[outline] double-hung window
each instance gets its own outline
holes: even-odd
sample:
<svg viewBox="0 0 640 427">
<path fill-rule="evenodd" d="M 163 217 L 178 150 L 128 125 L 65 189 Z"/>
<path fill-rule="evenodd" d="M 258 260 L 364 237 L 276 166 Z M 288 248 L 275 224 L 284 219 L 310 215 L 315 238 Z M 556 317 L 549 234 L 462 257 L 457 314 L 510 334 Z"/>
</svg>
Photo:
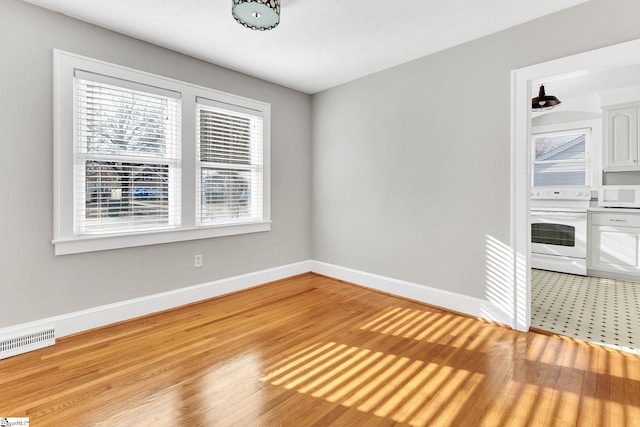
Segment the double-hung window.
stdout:
<svg viewBox="0 0 640 427">
<path fill-rule="evenodd" d="M 180 98 L 178 93 L 163 91 L 153 87 L 132 84 L 126 81 L 105 78 L 101 76 L 76 70 L 74 79 L 75 105 L 74 186 L 73 193 L 74 215 L 74 230 L 76 235 L 107 234 L 148 230 L 177 228 L 181 225 L 180 198 Z"/>
<path fill-rule="evenodd" d="M 54 240 L 56 255 L 264 231 L 270 230 L 269 203 L 269 152 L 270 108 L 268 104 L 159 76 L 55 50 L 54 55 Z"/>
<path fill-rule="evenodd" d="M 197 170 L 198 188 L 197 223 L 201 226 L 260 220 L 262 215 L 263 185 L 263 119 L 262 112 L 236 106 L 232 106 L 204 98 L 197 98 Z"/>
</svg>

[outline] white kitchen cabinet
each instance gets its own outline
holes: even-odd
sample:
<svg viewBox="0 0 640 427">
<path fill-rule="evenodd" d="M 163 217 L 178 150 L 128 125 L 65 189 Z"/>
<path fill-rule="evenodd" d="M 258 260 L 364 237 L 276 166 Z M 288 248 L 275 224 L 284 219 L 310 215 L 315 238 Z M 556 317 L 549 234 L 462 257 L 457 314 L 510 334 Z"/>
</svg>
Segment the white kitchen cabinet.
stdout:
<svg viewBox="0 0 640 427">
<path fill-rule="evenodd" d="M 617 213 L 593 212 L 591 215 L 589 265 L 590 269 L 617 273 L 636 274 L 640 275 L 640 213 Z"/>
<path fill-rule="evenodd" d="M 604 169 L 607 171 L 619 171 L 640 170 L 639 156 L 640 144 L 639 136 L 640 120 L 640 104 L 628 104 L 624 106 L 614 107 L 605 107 L 604 112 Z"/>
</svg>

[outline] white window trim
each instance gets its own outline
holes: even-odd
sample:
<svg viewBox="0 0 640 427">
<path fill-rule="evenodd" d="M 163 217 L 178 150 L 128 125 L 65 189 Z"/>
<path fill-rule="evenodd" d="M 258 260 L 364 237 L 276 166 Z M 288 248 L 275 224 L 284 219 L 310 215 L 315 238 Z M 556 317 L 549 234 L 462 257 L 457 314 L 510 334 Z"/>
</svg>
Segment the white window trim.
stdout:
<svg viewBox="0 0 640 427">
<path fill-rule="evenodd" d="M 54 49 L 53 54 L 53 85 L 54 175 L 53 179 L 54 211 L 53 217 L 55 254 L 59 255 L 131 247 L 266 231 L 270 230 L 270 108 L 269 104 L 184 82 Z M 181 194 L 182 224 L 178 229 L 102 235 L 74 235 L 73 219 L 73 164 L 74 118 L 73 82 L 76 69 L 160 88 L 180 93 L 182 101 L 182 163 Z M 259 222 L 204 227 L 196 225 L 196 134 L 196 100 L 200 96 L 224 103 L 262 111 L 264 116 L 263 157 L 264 172 L 263 181 L 263 220 Z"/>
</svg>

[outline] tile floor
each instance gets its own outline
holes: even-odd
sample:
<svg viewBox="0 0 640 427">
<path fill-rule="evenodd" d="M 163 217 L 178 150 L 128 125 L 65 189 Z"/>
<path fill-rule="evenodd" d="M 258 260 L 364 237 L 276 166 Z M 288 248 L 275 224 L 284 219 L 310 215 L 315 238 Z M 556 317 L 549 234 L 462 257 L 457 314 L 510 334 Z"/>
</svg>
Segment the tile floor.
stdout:
<svg viewBox="0 0 640 427">
<path fill-rule="evenodd" d="M 613 347 L 640 354 L 640 284 L 620 280 L 581 276 L 533 269 L 531 278 L 532 288 L 532 327 Z"/>
</svg>

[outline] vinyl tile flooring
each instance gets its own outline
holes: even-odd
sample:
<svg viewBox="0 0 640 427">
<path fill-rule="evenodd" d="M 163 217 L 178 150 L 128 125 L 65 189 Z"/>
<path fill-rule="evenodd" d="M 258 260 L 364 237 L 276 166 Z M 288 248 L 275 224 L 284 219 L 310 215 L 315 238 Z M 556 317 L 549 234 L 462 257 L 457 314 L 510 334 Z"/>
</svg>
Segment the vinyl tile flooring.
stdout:
<svg viewBox="0 0 640 427">
<path fill-rule="evenodd" d="M 533 269 L 531 278 L 532 288 L 532 317 L 531 326 L 543 330 L 640 354 L 640 284 L 621 280 L 587 277 Z"/>
</svg>

